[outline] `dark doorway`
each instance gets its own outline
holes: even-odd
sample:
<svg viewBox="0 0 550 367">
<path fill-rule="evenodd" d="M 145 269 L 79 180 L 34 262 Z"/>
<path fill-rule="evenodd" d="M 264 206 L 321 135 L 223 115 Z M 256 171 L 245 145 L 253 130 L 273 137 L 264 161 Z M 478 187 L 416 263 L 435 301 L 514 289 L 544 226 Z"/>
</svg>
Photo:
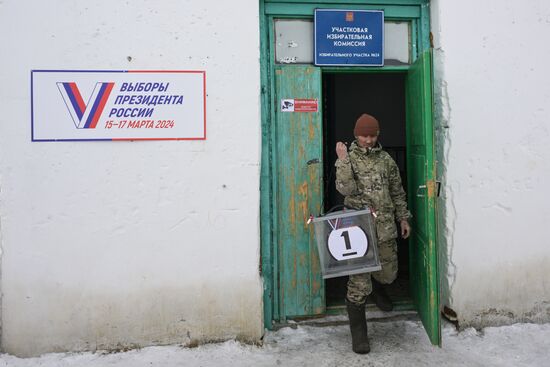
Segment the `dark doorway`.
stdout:
<svg viewBox="0 0 550 367">
<path fill-rule="evenodd" d="M 334 182 L 335 178 L 335 172 L 334 163 L 336 159 L 335 144 L 339 141 L 350 143 L 354 140 L 353 131 L 355 122 L 362 113 L 367 113 L 376 117 L 380 121 L 381 131 L 379 140 L 383 147 L 395 160 L 400 170 L 404 188 L 407 189 L 406 152 L 406 114 L 405 73 L 323 73 L 323 91 L 324 177 L 326 190 L 324 205 L 325 212 L 337 205 L 343 204 L 343 196 L 336 191 Z M 400 304 L 411 304 L 411 299 L 409 289 L 409 256 L 408 241 L 398 238 L 398 256 L 399 266 L 398 277 L 388 289 L 388 293 L 398 309 Z M 340 277 L 325 280 L 326 304 L 328 308 L 343 305 L 346 292 L 347 277 Z"/>
</svg>

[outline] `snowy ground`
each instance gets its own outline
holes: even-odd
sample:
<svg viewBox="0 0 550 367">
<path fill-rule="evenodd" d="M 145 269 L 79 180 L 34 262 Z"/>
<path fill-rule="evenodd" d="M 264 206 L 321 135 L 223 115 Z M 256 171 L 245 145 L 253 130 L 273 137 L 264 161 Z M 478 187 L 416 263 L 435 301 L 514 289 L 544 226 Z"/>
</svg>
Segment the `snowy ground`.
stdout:
<svg viewBox="0 0 550 367">
<path fill-rule="evenodd" d="M 54 367 L 96 367 L 195 366 L 229 366 L 233 367 L 250 366 L 408 366 L 550 366 L 550 325 L 520 324 L 509 326 L 487 328 L 481 331 L 470 329 L 457 333 L 453 326 L 448 324 L 443 327 L 443 348 L 432 347 L 419 321 L 403 320 L 369 322 L 369 334 L 371 342 L 371 353 L 367 355 L 356 355 L 351 350 L 348 325 L 321 326 L 299 325 L 295 328 L 286 327 L 266 334 L 263 347 L 244 345 L 235 341 L 204 345 L 194 348 L 184 348 L 180 346 L 152 347 L 121 353 L 48 354 L 39 358 L 21 359 L 8 355 L 0 355 L 0 366 L 26 367 L 31 366 Z M 342 319 L 336 319 L 334 324 L 342 323 Z"/>
</svg>

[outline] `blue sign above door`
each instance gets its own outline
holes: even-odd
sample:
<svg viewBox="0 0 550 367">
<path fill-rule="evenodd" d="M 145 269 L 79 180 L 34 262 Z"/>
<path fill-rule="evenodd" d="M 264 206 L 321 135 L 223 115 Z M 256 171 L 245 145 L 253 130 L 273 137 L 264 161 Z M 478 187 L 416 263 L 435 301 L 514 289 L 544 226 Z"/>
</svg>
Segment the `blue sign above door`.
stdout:
<svg viewBox="0 0 550 367">
<path fill-rule="evenodd" d="M 384 11 L 350 10 L 316 9 L 314 18 L 315 34 L 315 65 L 362 66 L 382 66 L 384 61 L 383 49 L 384 41 Z"/>
</svg>

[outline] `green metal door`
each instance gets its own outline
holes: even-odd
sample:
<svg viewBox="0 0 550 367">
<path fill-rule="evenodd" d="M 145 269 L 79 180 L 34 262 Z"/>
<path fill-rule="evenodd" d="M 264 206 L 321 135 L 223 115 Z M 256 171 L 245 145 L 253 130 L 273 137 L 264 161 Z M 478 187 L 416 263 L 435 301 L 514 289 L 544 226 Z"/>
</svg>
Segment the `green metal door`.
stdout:
<svg viewBox="0 0 550 367">
<path fill-rule="evenodd" d="M 278 293 L 279 317 L 282 322 L 288 317 L 322 314 L 325 310 L 324 287 L 314 236 L 313 225 L 308 225 L 307 221 L 310 215 L 319 213 L 322 195 L 322 160 L 321 73 L 319 68 L 309 66 L 288 65 L 275 67 L 275 147 L 274 166 L 276 181 L 274 204 L 276 208 L 275 242 L 278 250 Z M 306 99 L 317 100 L 318 105 L 317 112 L 283 112 L 281 104 L 282 99 Z"/>
<path fill-rule="evenodd" d="M 408 72 L 406 89 L 407 117 L 407 146 L 408 184 L 409 201 L 413 215 L 413 229 L 410 241 L 410 268 L 412 295 L 421 319 L 431 341 L 435 345 L 440 345 L 441 341 L 440 329 L 438 261 L 436 242 L 436 194 L 433 127 L 432 77 L 432 56 L 431 51 L 427 51 L 418 58 Z"/>
</svg>

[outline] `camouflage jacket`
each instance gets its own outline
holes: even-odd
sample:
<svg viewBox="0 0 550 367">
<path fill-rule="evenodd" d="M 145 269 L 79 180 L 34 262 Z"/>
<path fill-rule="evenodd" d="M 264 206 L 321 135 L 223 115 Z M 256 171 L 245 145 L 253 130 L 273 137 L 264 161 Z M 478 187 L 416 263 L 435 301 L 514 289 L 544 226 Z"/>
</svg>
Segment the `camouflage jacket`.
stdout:
<svg viewBox="0 0 550 367">
<path fill-rule="evenodd" d="M 399 170 L 395 162 L 387 152 L 383 151 L 381 145 L 369 149 L 361 147 L 353 141 L 347 158 L 344 160 L 336 159 L 336 189 L 345 197 L 344 204 L 349 208 L 360 209 L 368 206 L 377 213 L 376 224 L 378 241 L 382 242 L 397 238 L 397 231 L 395 220 L 409 219 L 411 215 L 407 208 L 406 194 L 403 189 Z"/>
</svg>

